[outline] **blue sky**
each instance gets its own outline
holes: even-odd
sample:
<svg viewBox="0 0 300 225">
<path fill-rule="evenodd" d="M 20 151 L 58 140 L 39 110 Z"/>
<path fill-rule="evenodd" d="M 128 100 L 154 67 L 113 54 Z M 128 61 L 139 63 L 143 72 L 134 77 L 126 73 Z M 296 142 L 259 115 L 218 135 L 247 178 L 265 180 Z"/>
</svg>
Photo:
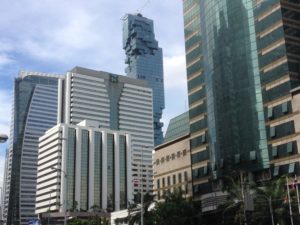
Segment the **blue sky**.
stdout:
<svg viewBox="0 0 300 225">
<path fill-rule="evenodd" d="M 124 62 L 125 56 L 122 46 L 122 17 L 127 13 L 141 12 L 144 16 L 154 20 L 154 26 L 156 38 L 163 49 L 164 59 L 165 92 L 166 106 L 163 116 L 163 120 L 166 130 L 169 119 L 185 111 L 187 106 L 186 74 L 185 67 L 182 4 L 182 0 L 85 0 L 20 0 L 16 1 L 2 0 L 0 10 L 0 121 L 0 133 L 9 134 L 12 88 L 14 79 L 20 70 L 59 73 L 63 74 L 75 66 L 80 66 L 124 75 L 125 66 Z M 0 144 L 0 183 L 2 179 L 5 149 L 8 144 Z"/>
</svg>

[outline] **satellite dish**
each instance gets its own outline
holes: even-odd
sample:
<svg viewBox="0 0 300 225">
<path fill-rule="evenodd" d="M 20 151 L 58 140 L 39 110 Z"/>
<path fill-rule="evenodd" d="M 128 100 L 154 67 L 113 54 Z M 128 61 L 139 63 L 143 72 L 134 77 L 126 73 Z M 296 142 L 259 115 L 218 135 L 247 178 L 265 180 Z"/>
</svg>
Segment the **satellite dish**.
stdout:
<svg viewBox="0 0 300 225">
<path fill-rule="evenodd" d="M 0 134 L 0 143 L 5 143 L 7 141 L 8 137 L 6 134 Z"/>
</svg>

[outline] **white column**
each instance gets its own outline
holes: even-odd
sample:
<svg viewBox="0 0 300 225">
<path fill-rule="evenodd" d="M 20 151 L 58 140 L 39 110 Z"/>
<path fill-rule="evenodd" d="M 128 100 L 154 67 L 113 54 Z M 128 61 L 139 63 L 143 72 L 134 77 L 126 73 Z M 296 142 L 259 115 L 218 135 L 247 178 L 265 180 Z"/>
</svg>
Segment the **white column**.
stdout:
<svg viewBox="0 0 300 225">
<path fill-rule="evenodd" d="M 119 135 L 118 133 L 114 133 L 114 187 L 115 211 L 119 211 L 120 209 L 120 167 L 119 162 L 120 164 L 119 147 L 120 149 L 119 142 Z"/>
<path fill-rule="evenodd" d="M 64 104 L 65 110 L 64 109 L 65 116 L 65 120 L 63 121 L 67 124 L 70 124 L 70 110 L 71 94 L 71 77 L 72 73 L 68 72 L 66 76 L 65 85 L 65 100 Z"/>
<path fill-rule="evenodd" d="M 60 208 L 61 212 L 65 212 L 66 210 L 66 203 L 67 195 L 66 197 L 67 179 L 69 179 L 65 176 L 64 171 L 65 173 L 66 172 L 67 164 L 67 157 L 68 145 L 67 141 L 68 133 L 68 128 L 66 125 L 62 125 L 62 136 L 60 141 L 62 146 L 62 150 L 61 151 L 62 155 L 61 162 L 61 169 L 60 173 L 61 179 L 60 202 L 61 206 Z M 63 170 L 64 172 L 62 172 Z"/>
<path fill-rule="evenodd" d="M 126 148 L 127 166 L 127 202 L 133 202 L 133 188 L 132 171 L 132 151 L 131 147 L 132 145 L 131 140 L 131 136 L 130 134 L 126 134 Z"/>
<path fill-rule="evenodd" d="M 107 134 L 104 130 L 102 133 L 102 208 L 105 209 L 107 208 Z"/>
<path fill-rule="evenodd" d="M 80 209 L 80 202 L 81 184 L 81 133 L 82 133 L 80 128 L 76 128 L 76 154 L 75 171 L 75 200 L 78 204 L 78 209 Z"/>
<path fill-rule="evenodd" d="M 95 165 L 94 167 L 95 149 L 95 144 L 94 146 L 95 140 L 95 133 L 94 131 L 90 129 L 89 132 L 89 177 L 88 181 L 89 179 L 88 202 L 88 209 L 92 209 L 91 208 L 94 204 L 94 171 Z"/>
</svg>

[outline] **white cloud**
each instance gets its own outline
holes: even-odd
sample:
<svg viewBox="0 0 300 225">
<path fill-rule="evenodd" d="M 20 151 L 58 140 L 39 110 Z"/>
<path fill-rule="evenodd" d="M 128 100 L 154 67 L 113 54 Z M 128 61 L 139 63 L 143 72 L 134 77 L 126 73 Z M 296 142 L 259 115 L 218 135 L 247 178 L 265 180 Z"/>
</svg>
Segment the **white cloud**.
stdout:
<svg viewBox="0 0 300 225">
<path fill-rule="evenodd" d="M 9 57 L 10 56 L 4 53 L 1 53 L 0 51 L 0 66 L 4 66 L 13 62 L 14 61 L 13 59 Z"/>
<path fill-rule="evenodd" d="M 9 123 L 10 125 L 11 111 L 11 96 L 8 92 L 1 90 L 0 91 L 0 104 L 1 102 L 0 109 L 0 133 L 3 133 L 9 136 L 9 132 L 10 128 Z M 6 149 L 8 145 L 7 143 L 3 144 L 0 144 L 0 186 L 2 186 L 4 172 L 5 154 Z"/>
<path fill-rule="evenodd" d="M 182 53 L 181 55 L 177 55 L 168 57 L 164 57 L 164 73 L 165 87 L 167 90 L 173 88 L 177 88 L 186 89 L 186 72 L 185 61 L 185 57 Z"/>
<path fill-rule="evenodd" d="M 4 172 L 5 160 L 5 155 L 0 155 L 0 187 L 2 187 L 3 183 Z"/>
<path fill-rule="evenodd" d="M 9 127 L 11 116 L 11 101 L 12 103 L 10 91 L 8 92 L 9 91 L 0 90 L 0 104 L 1 102 L 0 111 L 0 133 L 3 133 L 9 135 L 10 125 Z"/>
</svg>

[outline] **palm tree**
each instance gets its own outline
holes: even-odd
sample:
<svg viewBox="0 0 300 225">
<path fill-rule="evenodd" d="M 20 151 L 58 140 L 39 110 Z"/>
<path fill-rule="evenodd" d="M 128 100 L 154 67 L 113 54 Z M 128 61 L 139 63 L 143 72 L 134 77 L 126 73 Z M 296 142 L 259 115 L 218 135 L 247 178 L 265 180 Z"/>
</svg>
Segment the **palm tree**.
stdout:
<svg viewBox="0 0 300 225">
<path fill-rule="evenodd" d="M 280 178 L 266 183 L 261 187 L 256 188 L 255 209 L 251 218 L 251 222 L 256 225 L 268 225 L 273 223 L 275 225 L 279 224 L 280 225 L 289 225 L 290 221 L 289 206 L 287 198 L 286 184 L 285 177 Z M 292 205 L 294 214 L 293 219 L 295 224 L 300 224 L 299 215 L 296 215 L 296 201 L 292 201 Z M 291 199 L 296 193 L 291 192 Z M 271 220 L 273 216 L 273 221 Z"/>
<path fill-rule="evenodd" d="M 254 182 L 250 182 L 248 179 L 243 177 L 243 172 L 236 172 L 231 175 L 233 176 L 223 178 L 224 183 L 224 187 L 223 191 L 227 193 L 227 199 L 226 203 L 220 206 L 219 210 L 223 211 L 223 224 L 243 224 L 248 222 L 248 217 L 249 212 L 247 212 L 248 209 L 245 203 L 246 196 L 249 196 L 249 202 L 251 206 L 252 193 L 255 186 Z"/>
</svg>

